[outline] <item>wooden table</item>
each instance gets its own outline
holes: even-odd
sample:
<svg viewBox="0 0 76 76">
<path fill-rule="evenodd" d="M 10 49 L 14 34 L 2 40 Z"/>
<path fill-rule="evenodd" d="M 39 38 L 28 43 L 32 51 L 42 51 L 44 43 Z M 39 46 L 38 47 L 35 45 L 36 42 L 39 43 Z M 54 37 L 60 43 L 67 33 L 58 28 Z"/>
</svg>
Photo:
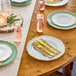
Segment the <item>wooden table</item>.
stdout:
<svg viewBox="0 0 76 76">
<path fill-rule="evenodd" d="M 50 26 L 49 25 L 46 20 L 48 15 L 49 14 L 55 11 L 66 10 L 64 11 L 69 11 L 75 13 L 76 13 L 76 1 L 74 0 L 69 0 L 69 3 L 68 4 L 61 7 L 48 7 L 47 5 L 44 12 L 40 12 L 44 14 L 45 18 L 45 22 L 44 29 L 42 34 L 37 33 L 36 30 L 36 14 L 41 11 L 38 10 L 38 0 L 37 0 L 34 12 L 32 17 L 30 26 L 26 42 L 22 58 L 18 74 L 18 76 L 36 76 L 40 75 L 45 76 L 49 73 L 52 73 L 63 67 L 64 67 L 73 61 L 76 56 L 76 28 L 71 30 L 67 30 L 65 31 L 56 29 Z M 64 42 L 66 48 L 65 50 L 65 54 L 63 56 L 56 60 L 47 62 L 39 61 L 34 59 L 27 54 L 26 47 L 28 41 L 37 36 L 41 36 L 39 35 L 48 35 L 56 37 L 60 39 Z"/>
</svg>

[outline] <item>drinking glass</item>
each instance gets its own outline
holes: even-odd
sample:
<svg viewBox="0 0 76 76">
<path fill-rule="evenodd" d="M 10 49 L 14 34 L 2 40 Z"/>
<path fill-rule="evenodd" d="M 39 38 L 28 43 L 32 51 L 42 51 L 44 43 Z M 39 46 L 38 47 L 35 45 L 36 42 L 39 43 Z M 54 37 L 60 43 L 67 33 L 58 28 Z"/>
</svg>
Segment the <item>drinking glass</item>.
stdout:
<svg viewBox="0 0 76 76">
<path fill-rule="evenodd" d="M 7 17 L 11 14 L 11 5 L 10 0 L 0 0 L 0 15 Z"/>
<path fill-rule="evenodd" d="M 42 12 L 45 8 L 45 0 L 39 0 L 39 8 Z"/>
<path fill-rule="evenodd" d="M 44 21 L 44 15 L 42 14 L 37 14 L 37 32 L 41 33 L 42 31 L 43 33 Z"/>
<path fill-rule="evenodd" d="M 16 27 L 14 30 L 14 34 L 15 42 L 21 42 L 22 38 L 22 32 L 21 27 Z"/>
</svg>

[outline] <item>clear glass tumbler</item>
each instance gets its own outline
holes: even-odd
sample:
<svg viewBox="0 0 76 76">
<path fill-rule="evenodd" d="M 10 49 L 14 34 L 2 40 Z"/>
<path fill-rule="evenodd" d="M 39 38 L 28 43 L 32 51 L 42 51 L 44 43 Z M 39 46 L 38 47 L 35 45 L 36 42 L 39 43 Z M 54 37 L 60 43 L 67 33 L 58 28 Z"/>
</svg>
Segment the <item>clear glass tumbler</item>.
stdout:
<svg viewBox="0 0 76 76">
<path fill-rule="evenodd" d="M 42 14 L 37 14 L 37 32 L 41 33 L 42 31 L 43 33 L 44 21 L 44 15 Z"/>
<path fill-rule="evenodd" d="M 22 32 L 21 27 L 18 27 L 14 29 L 14 34 L 15 42 L 19 43 L 20 41 L 21 43 L 22 37 Z"/>
<path fill-rule="evenodd" d="M 42 11 L 44 11 L 45 7 L 45 0 L 39 0 L 39 9 Z"/>
<path fill-rule="evenodd" d="M 11 14 L 11 5 L 10 0 L 0 0 L 0 15 L 7 17 Z"/>
</svg>

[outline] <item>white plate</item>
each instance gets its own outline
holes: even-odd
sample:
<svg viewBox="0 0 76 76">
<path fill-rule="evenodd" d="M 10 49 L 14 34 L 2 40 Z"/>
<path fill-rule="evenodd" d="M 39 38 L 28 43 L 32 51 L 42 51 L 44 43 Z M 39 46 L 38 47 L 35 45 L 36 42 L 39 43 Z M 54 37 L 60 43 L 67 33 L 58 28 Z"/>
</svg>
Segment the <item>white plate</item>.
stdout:
<svg viewBox="0 0 76 76">
<path fill-rule="evenodd" d="M 75 24 L 75 17 L 73 15 L 66 13 L 58 13 L 52 16 L 52 22 L 57 25 L 62 26 L 70 26 L 74 24 Z"/>
<path fill-rule="evenodd" d="M 15 24 L 12 24 L 11 27 L 7 25 L 5 28 L 5 26 L 2 28 L 0 28 L 0 33 L 3 32 L 3 33 L 8 32 L 9 32 L 9 33 L 14 31 L 14 29 L 18 27 L 22 27 L 23 25 L 23 18 L 20 14 L 13 12 L 11 13 L 17 16 L 18 17 L 16 18 L 21 20 L 15 22 Z"/>
<path fill-rule="evenodd" d="M 10 47 L 8 45 L 0 44 L 0 61 L 4 61 L 10 57 L 12 53 L 12 51 Z"/>
<path fill-rule="evenodd" d="M 26 0 L 12 0 L 12 1 L 20 3 L 23 2 L 28 1 Z"/>
<path fill-rule="evenodd" d="M 45 0 L 45 4 L 45 5 L 50 6 L 62 6 L 68 3 L 69 0 L 63 0 L 59 2 L 53 3 L 47 3 L 46 1 L 48 0 Z"/>
<path fill-rule="evenodd" d="M 27 48 L 27 51 L 29 55 L 36 59 L 44 61 L 50 61 L 56 59 L 60 57 L 64 54 L 65 50 L 65 47 L 62 41 L 54 37 L 50 36 L 39 36 L 41 37 L 37 37 L 29 41 L 26 48 Z M 49 58 L 44 56 L 39 52 L 35 49 L 33 48 L 32 43 L 37 40 L 39 39 L 43 39 L 50 45 L 61 52 L 61 53 L 55 56 L 56 57 Z"/>
</svg>

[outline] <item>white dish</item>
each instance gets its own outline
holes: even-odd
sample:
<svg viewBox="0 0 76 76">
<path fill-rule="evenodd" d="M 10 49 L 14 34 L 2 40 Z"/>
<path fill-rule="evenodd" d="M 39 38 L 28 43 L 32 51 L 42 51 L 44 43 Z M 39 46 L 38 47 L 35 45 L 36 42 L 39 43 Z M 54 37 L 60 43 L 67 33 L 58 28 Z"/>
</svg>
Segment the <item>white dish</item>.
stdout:
<svg viewBox="0 0 76 76">
<path fill-rule="evenodd" d="M 63 0 L 59 2 L 53 3 L 47 3 L 47 0 L 45 0 L 45 5 L 50 6 L 62 6 L 68 3 L 69 0 Z"/>
<path fill-rule="evenodd" d="M 12 0 L 12 1 L 20 3 L 23 2 L 28 1 L 26 0 Z"/>
<path fill-rule="evenodd" d="M 8 24 L 5 28 L 5 26 L 2 28 L 0 28 L 0 33 L 4 32 L 2 33 L 8 32 L 6 33 L 10 32 L 9 33 L 14 31 L 14 29 L 18 27 L 22 27 L 23 25 L 23 18 L 20 14 L 13 12 L 11 13 L 17 16 L 16 20 L 17 19 L 19 19 L 21 20 L 17 21 L 13 24 L 11 24 L 11 28 Z"/>
<path fill-rule="evenodd" d="M 0 44 L 0 61 L 4 61 L 10 57 L 12 53 L 12 51 L 10 47 L 6 45 L 2 44 Z"/>
<path fill-rule="evenodd" d="M 73 15 L 66 13 L 58 13 L 52 16 L 52 22 L 55 24 L 59 26 L 70 26 L 74 24 L 75 24 L 75 17 Z"/>
<path fill-rule="evenodd" d="M 60 57 L 64 54 L 65 50 L 65 47 L 62 41 L 54 37 L 50 36 L 39 36 L 41 37 L 37 37 L 29 41 L 26 48 L 29 55 L 36 59 L 44 61 L 50 61 L 56 59 Z M 39 39 L 43 39 L 50 45 L 61 52 L 61 53 L 55 56 L 56 57 L 49 58 L 44 56 L 39 52 L 35 49 L 33 48 L 32 43 L 37 40 Z"/>
</svg>

